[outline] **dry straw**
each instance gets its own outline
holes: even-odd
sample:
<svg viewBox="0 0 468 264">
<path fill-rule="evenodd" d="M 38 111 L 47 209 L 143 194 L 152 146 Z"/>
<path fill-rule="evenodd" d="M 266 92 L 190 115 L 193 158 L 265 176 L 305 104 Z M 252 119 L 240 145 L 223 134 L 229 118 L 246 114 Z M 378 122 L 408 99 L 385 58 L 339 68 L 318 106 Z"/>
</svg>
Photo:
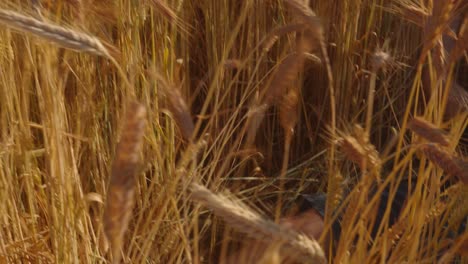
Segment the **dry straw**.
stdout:
<svg viewBox="0 0 468 264">
<path fill-rule="evenodd" d="M 203 186 L 196 183 L 191 184 L 192 199 L 201 203 L 213 210 L 215 214 L 221 217 L 232 226 L 254 238 L 265 241 L 275 240 L 284 242 L 286 250 L 295 252 L 296 257 L 303 263 L 326 263 L 324 252 L 316 241 L 309 238 L 290 229 L 276 224 L 268 220 L 264 219 L 259 215 L 248 208 L 240 202 L 237 202 L 220 195 L 214 194 Z"/>
<path fill-rule="evenodd" d="M 121 139 L 117 146 L 112 168 L 109 187 L 107 193 L 107 197 L 106 206 L 104 214 L 104 229 L 112 251 L 113 263 L 120 263 L 122 244 L 123 246 L 123 237 L 129 222 L 134 202 L 134 192 L 135 178 L 139 161 L 139 154 L 142 146 L 146 115 L 145 107 L 133 101 L 129 106 L 125 118 Z"/>
<path fill-rule="evenodd" d="M 176 25 L 179 28 L 184 32 L 188 32 L 189 26 L 180 19 L 174 10 L 170 7 L 168 5 L 165 1 L 159 0 L 150 0 L 149 2 L 153 8 L 172 24 Z"/>
<path fill-rule="evenodd" d="M 95 37 L 79 32 L 59 26 L 30 17 L 12 11 L 0 9 L 0 23 L 10 28 L 23 32 L 29 33 L 45 39 L 57 44 L 60 46 L 78 51 L 90 53 L 110 58 L 109 53 L 100 40 Z"/>
</svg>

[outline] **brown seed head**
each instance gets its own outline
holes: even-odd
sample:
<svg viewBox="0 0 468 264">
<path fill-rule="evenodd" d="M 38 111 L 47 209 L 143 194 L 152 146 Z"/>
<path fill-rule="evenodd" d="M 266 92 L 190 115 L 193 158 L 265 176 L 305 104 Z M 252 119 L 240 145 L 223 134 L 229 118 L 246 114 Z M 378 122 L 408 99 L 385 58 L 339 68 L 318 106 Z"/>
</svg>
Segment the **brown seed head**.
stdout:
<svg viewBox="0 0 468 264">
<path fill-rule="evenodd" d="M 432 143 L 436 143 L 441 145 L 444 146 L 449 146 L 450 142 L 444 131 L 431 123 L 427 122 L 427 121 L 420 117 L 415 117 L 409 122 L 408 127 L 414 132 L 418 135 L 424 138 Z"/>
<path fill-rule="evenodd" d="M 355 136 L 346 136 L 342 138 L 339 142 L 342 150 L 349 159 L 358 165 L 363 170 L 366 163 L 367 168 L 374 169 L 380 169 L 381 165 L 381 161 L 379 157 L 379 154 L 374 145 L 370 143 L 369 138 L 361 126 L 355 125 L 354 132 Z"/>
<path fill-rule="evenodd" d="M 168 102 L 167 107 L 171 113 L 173 118 L 180 130 L 184 139 L 190 141 L 195 129 L 195 126 L 192 119 L 191 113 L 187 104 L 178 88 L 172 85 L 160 74 L 156 72 L 153 72 L 154 76 L 157 80 L 161 82 L 162 87 L 162 91 L 166 97 Z"/>
<path fill-rule="evenodd" d="M 377 50 L 373 55 L 371 60 L 372 68 L 375 71 L 377 71 L 382 68 L 385 69 L 385 65 L 386 66 L 390 63 L 391 59 L 391 56 L 387 53 L 381 50 Z"/>
<path fill-rule="evenodd" d="M 26 16 L 13 11 L 5 10 L 0 9 L 0 23 L 19 31 L 29 33 L 55 43 L 63 47 L 79 51 L 91 53 L 106 57 L 111 57 L 108 51 L 104 46 L 99 39 L 89 35 L 53 24 L 39 20 L 38 19 Z"/>
<path fill-rule="evenodd" d="M 455 176 L 463 183 L 468 184 L 468 162 L 453 155 L 448 152 L 434 144 L 426 144 L 422 146 L 422 150 L 428 159 L 441 168 L 448 174 Z"/>
<path fill-rule="evenodd" d="M 107 194 L 106 206 L 104 214 L 104 230 L 112 251 L 113 263 L 120 263 L 120 252 L 122 248 L 124 234 L 127 229 L 131 214 L 134 202 L 134 190 L 135 180 L 139 159 L 139 154 L 142 148 L 144 129 L 146 121 L 146 112 L 145 107 L 133 101 L 129 106 L 124 120 L 124 124 L 120 141 L 117 146 L 112 168 L 112 172 L 108 189 Z"/>
<path fill-rule="evenodd" d="M 298 102 L 299 98 L 297 88 L 295 87 L 291 87 L 286 95 L 282 97 L 280 104 L 280 109 L 279 116 L 281 125 L 287 134 L 288 133 L 293 134 L 297 122 L 298 108 Z"/>
</svg>

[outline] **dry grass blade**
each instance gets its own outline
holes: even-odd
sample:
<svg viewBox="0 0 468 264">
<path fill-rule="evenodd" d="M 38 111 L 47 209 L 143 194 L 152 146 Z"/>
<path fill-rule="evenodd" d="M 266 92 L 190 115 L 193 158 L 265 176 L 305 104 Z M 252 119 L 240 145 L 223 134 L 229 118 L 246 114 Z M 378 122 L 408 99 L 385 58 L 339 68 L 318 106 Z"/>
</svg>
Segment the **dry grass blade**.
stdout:
<svg viewBox="0 0 468 264">
<path fill-rule="evenodd" d="M 468 184 L 468 162 L 459 158 L 440 148 L 434 144 L 427 144 L 422 146 L 422 150 L 429 160 L 441 168 L 447 173 L 454 176 L 458 177 L 464 184 Z"/>
<path fill-rule="evenodd" d="M 92 36 L 45 22 L 12 11 L 0 9 L 0 22 L 8 27 L 15 29 L 22 32 L 26 32 L 53 42 L 63 47 L 79 51 L 86 52 L 106 57 L 110 57 L 109 53 L 100 40 Z"/>
<path fill-rule="evenodd" d="M 150 0 L 151 5 L 160 13 L 170 22 L 176 25 L 184 32 L 188 32 L 187 28 L 189 27 L 177 16 L 177 15 L 164 1 L 160 0 Z"/>
<path fill-rule="evenodd" d="M 146 112 L 145 107 L 135 102 L 130 104 L 124 121 L 125 123 L 120 141 L 117 147 L 112 167 L 112 172 L 108 189 L 107 194 L 106 208 L 104 214 L 104 229 L 112 251 L 113 263 L 120 263 L 122 244 L 124 234 L 128 226 L 134 202 L 134 191 L 135 177 L 139 160 L 139 154 L 142 147 L 143 137 L 146 120 Z"/>
<path fill-rule="evenodd" d="M 317 242 L 308 238 L 304 235 L 299 234 L 288 228 L 276 224 L 263 218 L 239 202 L 233 201 L 223 196 L 214 194 L 203 186 L 195 183 L 191 184 L 192 199 L 202 203 L 214 211 L 216 215 L 220 216 L 228 223 L 242 232 L 260 240 L 269 241 L 273 240 L 284 241 L 286 247 L 296 251 L 296 256 L 303 261 L 314 263 L 325 263 L 325 256 L 323 251 Z"/>
<path fill-rule="evenodd" d="M 420 136 L 426 139 L 432 143 L 436 143 L 441 145 L 444 146 L 449 146 L 450 142 L 444 131 L 431 123 L 427 122 L 427 121 L 420 117 L 415 117 L 409 122 L 408 127 L 414 132 Z"/>
<path fill-rule="evenodd" d="M 408 2 L 404 3 L 402 3 L 391 7 L 391 11 L 392 11 L 397 14 L 402 18 L 420 27 L 423 27 L 427 18 L 428 14 L 428 12 L 423 8 L 414 3 Z"/>
</svg>

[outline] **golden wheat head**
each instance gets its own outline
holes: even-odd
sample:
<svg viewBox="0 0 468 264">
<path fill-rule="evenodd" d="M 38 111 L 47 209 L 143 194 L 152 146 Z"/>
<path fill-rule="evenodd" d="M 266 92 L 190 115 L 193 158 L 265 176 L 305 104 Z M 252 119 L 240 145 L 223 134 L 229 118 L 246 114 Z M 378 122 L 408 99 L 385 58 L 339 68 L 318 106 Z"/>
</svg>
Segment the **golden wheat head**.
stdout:
<svg viewBox="0 0 468 264">
<path fill-rule="evenodd" d="M 444 146 L 449 146 L 449 140 L 445 134 L 445 132 L 436 126 L 428 122 L 422 118 L 420 117 L 414 117 L 410 122 L 408 126 L 411 130 L 420 136 L 426 139 L 432 143 L 436 143 L 441 145 Z"/>
<path fill-rule="evenodd" d="M 339 142 L 341 148 L 344 153 L 347 157 L 349 159 L 358 165 L 359 165 L 362 170 L 366 166 L 371 169 L 375 169 L 379 170 L 381 166 L 382 162 L 380 159 L 379 154 L 375 147 L 369 140 L 368 134 L 364 131 L 362 127 L 357 124 L 354 128 L 354 136 L 348 135 L 343 137 Z"/>
<path fill-rule="evenodd" d="M 0 23 L 10 28 L 37 36 L 52 42 L 66 48 L 78 51 L 90 53 L 106 57 L 110 57 L 109 53 L 100 40 L 92 36 L 56 25 L 23 15 L 13 11 L 0 9 Z"/>
<path fill-rule="evenodd" d="M 326 262 L 324 253 L 320 246 L 316 241 L 283 226 L 278 225 L 271 221 L 265 219 L 250 209 L 239 201 L 234 201 L 224 196 L 213 193 L 203 186 L 192 182 L 190 187 L 192 194 L 192 199 L 201 203 L 213 210 L 215 214 L 221 217 L 228 223 L 242 232 L 257 239 L 265 241 L 284 241 L 285 249 L 291 251 L 295 251 L 295 257 L 305 262 L 318 263 L 322 263 Z"/>
<path fill-rule="evenodd" d="M 156 71 L 154 71 L 153 74 L 156 79 L 161 82 L 162 91 L 165 96 L 167 100 L 167 107 L 171 114 L 182 135 L 185 140 L 190 141 L 193 135 L 195 130 L 195 126 L 193 122 L 189 106 L 188 106 L 179 89 L 167 81 L 166 78 Z"/>
<path fill-rule="evenodd" d="M 125 117 L 123 129 L 120 141 L 117 146 L 112 168 L 112 172 L 108 189 L 107 194 L 106 208 L 104 214 L 104 229 L 112 251 L 113 263 L 119 263 L 121 257 L 120 254 L 124 234 L 128 226 L 134 202 L 134 192 L 135 178 L 139 161 L 139 154 L 142 146 L 146 115 L 145 107 L 133 101 L 129 106 Z"/>
<path fill-rule="evenodd" d="M 444 172 L 453 176 L 458 177 L 459 180 L 465 184 L 468 184 L 468 162 L 465 160 L 459 158 L 450 153 L 434 144 L 426 144 L 422 146 L 422 150 L 426 157 L 432 162 L 444 170 Z"/>
</svg>

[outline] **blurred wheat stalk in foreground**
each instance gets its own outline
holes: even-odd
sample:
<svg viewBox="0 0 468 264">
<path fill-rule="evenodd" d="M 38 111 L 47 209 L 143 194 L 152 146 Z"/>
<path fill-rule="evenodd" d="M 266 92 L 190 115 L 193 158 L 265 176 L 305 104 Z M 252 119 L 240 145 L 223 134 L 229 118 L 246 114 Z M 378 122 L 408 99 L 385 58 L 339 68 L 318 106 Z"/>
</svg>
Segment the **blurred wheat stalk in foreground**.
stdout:
<svg viewBox="0 0 468 264">
<path fill-rule="evenodd" d="M 128 225 L 131 216 L 134 203 L 134 196 L 135 178 L 139 161 L 139 154 L 142 146 L 146 115 L 146 111 L 145 107 L 138 103 L 132 102 L 129 106 L 124 120 L 124 124 L 120 141 L 117 146 L 113 163 L 109 186 L 107 194 L 106 208 L 104 214 L 104 230 L 110 245 L 113 258 L 113 263 L 120 263 L 121 253 L 123 242 L 123 237 Z"/>
</svg>

